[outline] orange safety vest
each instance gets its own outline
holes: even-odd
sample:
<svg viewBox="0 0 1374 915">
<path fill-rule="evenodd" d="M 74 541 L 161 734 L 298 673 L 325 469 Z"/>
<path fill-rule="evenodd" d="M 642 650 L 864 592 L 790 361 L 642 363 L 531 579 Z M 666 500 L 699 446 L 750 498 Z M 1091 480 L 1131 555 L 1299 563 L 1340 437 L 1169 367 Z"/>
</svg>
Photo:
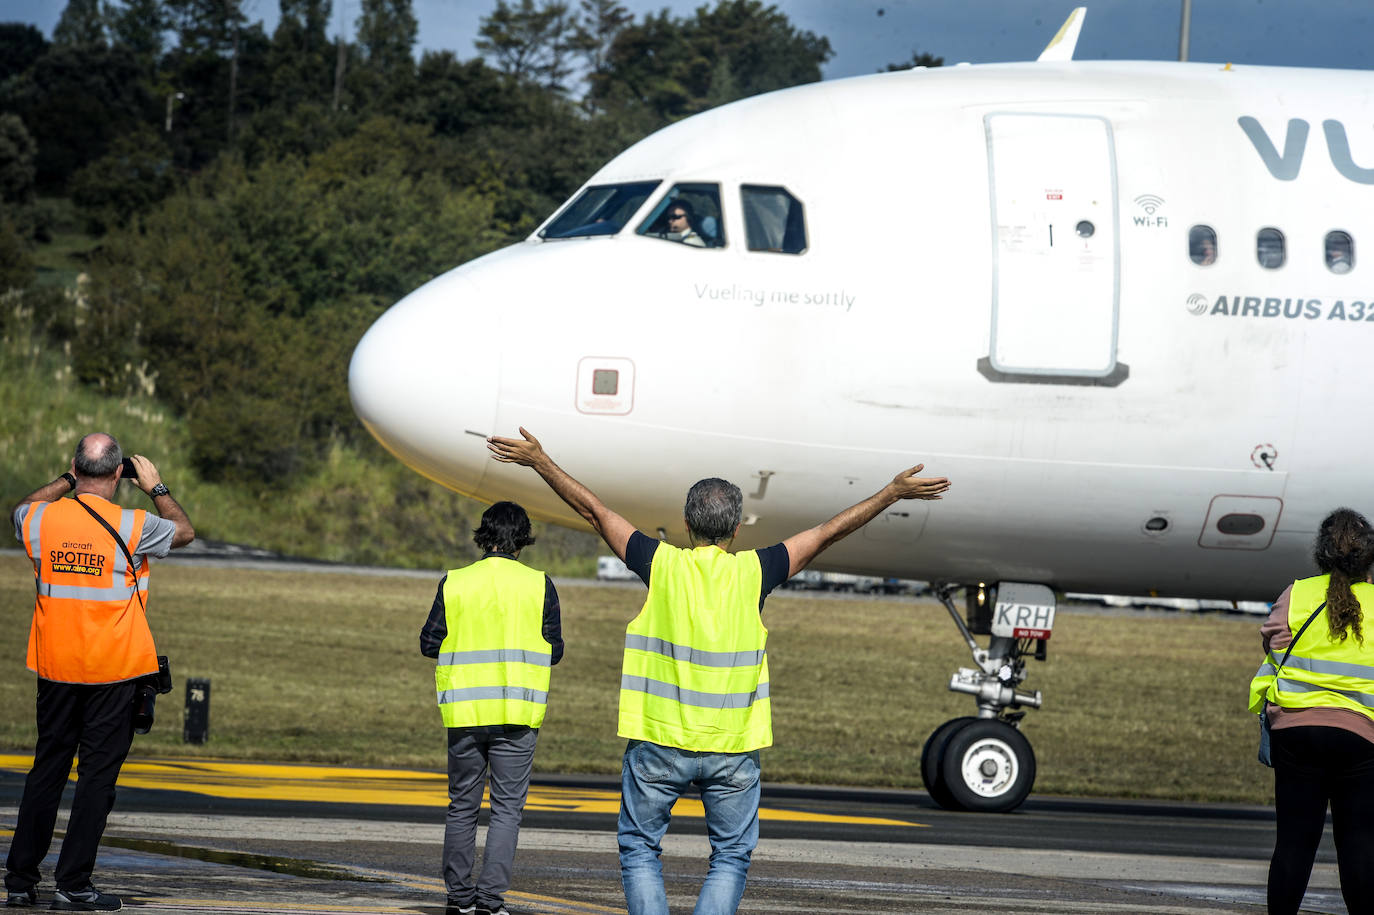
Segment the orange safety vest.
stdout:
<svg viewBox="0 0 1374 915">
<path fill-rule="evenodd" d="M 144 609 L 149 571 L 147 557 L 136 556 L 147 513 L 137 509 L 126 509 L 85 492 L 80 499 L 120 533 L 139 566 L 133 570 L 115 539 L 74 500 L 31 503 L 22 527 L 23 541 L 34 566 L 37 596 L 27 653 L 27 666 L 44 679 L 68 683 L 99 684 L 120 682 L 158 671 L 156 651 Z"/>
</svg>

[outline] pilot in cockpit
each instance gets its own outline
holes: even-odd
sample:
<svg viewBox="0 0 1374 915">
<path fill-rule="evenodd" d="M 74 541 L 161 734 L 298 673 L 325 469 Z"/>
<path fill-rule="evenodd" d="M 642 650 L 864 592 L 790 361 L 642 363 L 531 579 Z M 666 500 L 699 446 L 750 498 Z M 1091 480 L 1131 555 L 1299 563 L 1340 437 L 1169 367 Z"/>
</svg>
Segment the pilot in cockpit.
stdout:
<svg viewBox="0 0 1374 915">
<path fill-rule="evenodd" d="M 660 237 L 696 247 L 707 247 L 707 240 L 698 232 L 691 206 L 686 201 L 675 200 L 665 209 L 663 231 L 659 233 Z"/>
</svg>

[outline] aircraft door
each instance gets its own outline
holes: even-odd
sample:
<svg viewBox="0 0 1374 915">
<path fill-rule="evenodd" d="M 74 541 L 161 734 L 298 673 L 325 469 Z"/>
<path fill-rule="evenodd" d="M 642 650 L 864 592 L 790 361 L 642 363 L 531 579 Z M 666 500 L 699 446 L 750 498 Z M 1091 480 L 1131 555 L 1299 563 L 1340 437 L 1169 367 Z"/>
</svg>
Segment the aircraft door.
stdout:
<svg viewBox="0 0 1374 915">
<path fill-rule="evenodd" d="M 993 269 L 990 367 L 1000 375 L 1056 376 L 1066 382 L 1099 383 L 1112 376 L 1122 377 L 1117 364 L 1119 277 L 1114 146 L 1111 122 L 1099 116 L 999 113 L 985 115 L 992 214 Z"/>
</svg>

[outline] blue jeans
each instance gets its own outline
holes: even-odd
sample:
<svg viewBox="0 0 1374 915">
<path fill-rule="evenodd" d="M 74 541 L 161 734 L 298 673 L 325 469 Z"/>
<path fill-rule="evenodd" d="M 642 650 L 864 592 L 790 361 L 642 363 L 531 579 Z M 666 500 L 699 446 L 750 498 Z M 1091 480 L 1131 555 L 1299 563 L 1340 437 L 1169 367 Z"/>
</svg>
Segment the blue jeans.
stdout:
<svg viewBox="0 0 1374 915">
<path fill-rule="evenodd" d="M 730 915 L 735 912 L 743 893 L 752 852 L 758 841 L 758 811 L 760 796 L 759 752 L 727 753 L 688 751 L 640 741 L 629 742 L 622 763 L 622 797 L 618 827 L 618 837 L 622 879 L 629 915 L 668 915 L 669 910 L 662 875 L 660 842 L 668 827 L 673 804 L 693 784 L 701 793 L 711 847 L 708 872 L 694 910 L 694 915 Z"/>
</svg>

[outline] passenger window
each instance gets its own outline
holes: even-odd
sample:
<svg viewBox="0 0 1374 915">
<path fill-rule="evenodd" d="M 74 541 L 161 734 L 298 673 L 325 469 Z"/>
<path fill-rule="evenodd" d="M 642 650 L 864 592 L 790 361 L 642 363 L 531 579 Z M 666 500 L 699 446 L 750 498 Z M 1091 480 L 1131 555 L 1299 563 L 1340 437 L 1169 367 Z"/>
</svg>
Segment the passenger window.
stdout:
<svg viewBox="0 0 1374 915">
<path fill-rule="evenodd" d="M 1282 232 L 1274 228 L 1262 228 L 1257 234 L 1257 245 L 1256 249 L 1257 259 L 1260 266 L 1267 269 L 1276 269 L 1283 266 L 1286 259 L 1285 240 Z"/>
<path fill-rule="evenodd" d="M 1202 266 L 1209 266 L 1215 263 L 1217 255 L 1217 244 L 1216 233 L 1211 227 L 1204 225 L 1196 225 L 1190 228 L 1188 240 L 1189 250 L 1189 256 L 1193 263 Z"/>
<path fill-rule="evenodd" d="M 1351 235 L 1342 231 L 1330 231 L 1325 238 L 1325 255 L 1326 265 L 1332 273 L 1341 274 L 1349 273 L 1353 266 L 1354 259 L 1353 252 L 1353 239 Z"/>
<path fill-rule="evenodd" d="M 682 183 L 674 186 L 640 227 L 638 234 L 668 240 L 693 247 L 722 247 L 724 243 L 724 231 L 721 213 L 719 185 L 712 183 Z"/>
<path fill-rule="evenodd" d="M 655 181 L 588 187 L 552 223 L 539 233 L 544 239 L 559 239 L 617 234 L 661 182 Z"/>
<path fill-rule="evenodd" d="M 795 254 L 800 254 L 808 249 L 803 204 L 783 187 L 743 185 L 741 195 L 748 250 Z"/>
</svg>

